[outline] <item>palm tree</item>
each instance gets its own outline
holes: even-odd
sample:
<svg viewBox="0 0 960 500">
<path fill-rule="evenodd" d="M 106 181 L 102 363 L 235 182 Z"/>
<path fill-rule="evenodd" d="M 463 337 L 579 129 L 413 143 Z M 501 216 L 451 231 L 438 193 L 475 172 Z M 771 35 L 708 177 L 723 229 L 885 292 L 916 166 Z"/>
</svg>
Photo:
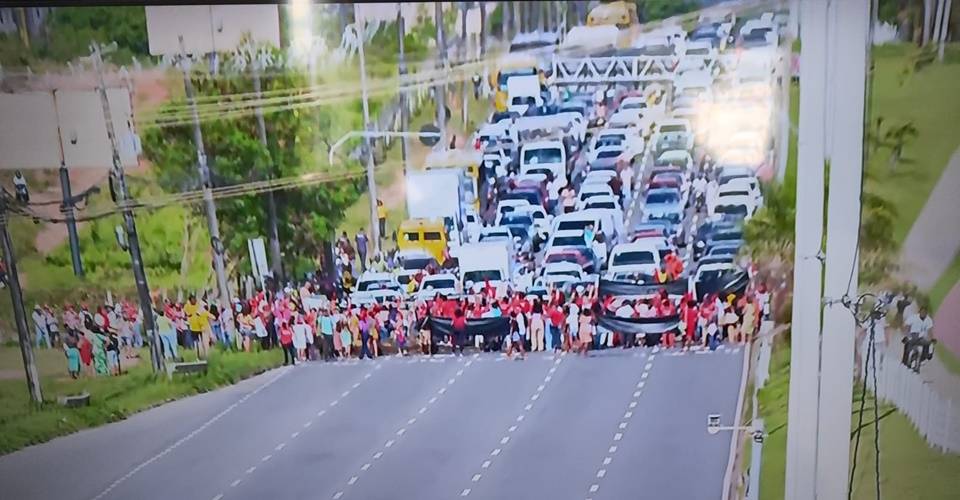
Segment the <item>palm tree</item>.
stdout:
<svg viewBox="0 0 960 500">
<path fill-rule="evenodd" d="M 891 148 L 891 153 L 889 161 L 890 170 L 894 171 L 903 157 L 903 153 L 906 146 L 909 141 L 916 138 L 919 132 L 911 120 L 900 125 L 892 127 L 885 132 L 884 136 L 887 146 Z"/>
<path fill-rule="evenodd" d="M 794 183 L 783 183 L 781 184 L 769 184 L 764 187 L 764 205 L 750 220 L 743 229 L 748 252 L 757 261 L 779 258 L 792 261 L 794 236 L 795 210 L 796 204 Z"/>
</svg>

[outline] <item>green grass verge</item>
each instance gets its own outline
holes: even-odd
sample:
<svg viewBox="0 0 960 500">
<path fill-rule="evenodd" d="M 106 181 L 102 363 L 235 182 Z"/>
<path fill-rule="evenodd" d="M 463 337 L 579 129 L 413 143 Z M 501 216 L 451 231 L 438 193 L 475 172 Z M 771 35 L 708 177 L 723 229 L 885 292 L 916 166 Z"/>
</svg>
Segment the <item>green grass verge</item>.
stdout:
<svg viewBox="0 0 960 500">
<path fill-rule="evenodd" d="M 960 63 L 954 62 L 952 57 L 943 63 L 933 63 L 905 78 L 904 72 L 914 48 L 909 45 L 898 44 L 875 47 L 873 51 L 875 70 L 870 100 L 871 129 L 878 118 L 884 118 L 884 129 L 912 121 L 918 132 L 917 137 L 906 144 L 904 159 L 896 169 L 891 169 L 889 163 L 889 148 L 882 148 L 869 155 L 867 169 L 871 175 L 867 182 L 872 190 L 897 208 L 899 217 L 894 221 L 893 234 L 895 242 L 902 243 L 926 202 L 928 196 L 939 179 L 950 157 L 960 144 L 960 134 L 956 134 L 955 117 L 960 115 L 960 95 L 955 90 L 960 77 Z"/>
<path fill-rule="evenodd" d="M 932 500 L 956 498 L 956 492 L 960 486 L 960 456 L 942 454 L 928 446 L 904 415 L 883 403 L 880 408 L 881 488 L 883 498 L 914 498 Z M 786 464 L 787 405 L 789 396 L 789 372 L 790 350 L 788 345 L 775 347 L 772 357 L 769 382 L 759 393 L 759 408 L 769 434 L 764 443 L 760 487 L 760 500 L 783 499 Z M 853 478 L 854 492 L 853 499 L 875 499 L 874 478 L 874 458 L 872 415 L 872 398 L 868 393 L 864 429 L 862 430 L 857 470 Z M 856 388 L 854 412 L 859 410 L 860 384 Z"/>
<path fill-rule="evenodd" d="M 51 366 L 46 353 L 41 353 L 42 370 L 42 384 L 45 402 L 38 408 L 29 401 L 24 381 L 20 379 L 0 380 L 0 423 L 0 455 L 31 445 L 48 441 L 56 437 L 123 419 L 137 412 L 174 400 L 234 383 L 281 364 L 282 355 L 279 349 L 254 353 L 213 352 L 209 357 L 209 371 L 205 375 L 177 377 L 169 382 L 164 375 L 155 376 L 151 371 L 149 360 L 145 358 L 123 376 L 71 379 L 65 376 L 65 362 L 61 360 L 59 375 L 51 374 Z M 55 402 L 58 395 L 78 394 L 85 391 L 91 394 L 91 404 L 87 407 L 72 409 L 63 408 Z"/>
<path fill-rule="evenodd" d="M 934 286 L 929 292 L 928 296 L 930 301 L 931 310 L 935 313 L 938 309 L 945 298 L 956 284 L 960 281 L 960 252 L 954 258 L 947 270 L 943 273 Z"/>
</svg>

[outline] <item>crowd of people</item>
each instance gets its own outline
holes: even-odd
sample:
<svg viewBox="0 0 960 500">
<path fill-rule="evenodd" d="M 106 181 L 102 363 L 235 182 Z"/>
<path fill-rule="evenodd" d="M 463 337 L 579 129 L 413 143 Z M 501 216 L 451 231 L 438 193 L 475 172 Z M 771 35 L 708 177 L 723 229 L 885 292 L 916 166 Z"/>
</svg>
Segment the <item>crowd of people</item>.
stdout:
<svg viewBox="0 0 960 500">
<path fill-rule="evenodd" d="M 454 297 L 436 296 L 415 301 L 396 301 L 359 305 L 322 290 L 315 281 L 299 287 L 289 287 L 270 295 L 262 291 L 245 300 L 235 299 L 231 308 L 219 308 L 216 304 L 191 295 L 185 302 L 162 300 L 155 306 L 154 313 L 161 353 L 167 360 L 181 360 L 184 350 L 196 351 L 198 358 L 205 358 L 213 347 L 244 352 L 277 348 L 283 350 L 285 365 L 316 359 L 331 360 L 375 358 L 386 354 L 409 355 L 411 351 L 433 356 L 443 346 L 460 355 L 468 344 L 485 351 L 503 351 L 506 356 L 523 358 L 530 351 L 576 352 L 585 355 L 590 350 L 641 344 L 689 348 L 697 344 L 714 349 L 721 341 L 750 342 L 766 309 L 769 295 L 760 286 L 737 298 L 710 296 L 699 302 L 690 294 L 672 299 L 664 290 L 649 298 L 630 299 L 611 295 L 600 296 L 597 286 L 579 286 L 567 294 L 554 287 L 539 295 L 528 295 L 521 292 L 505 294 L 488 284 L 475 293 Z M 32 317 L 37 347 L 61 347 L 65 353 L 70 376 L 118 375 L 125 361 L 139 357 L 139 349 L 147 344 L 142 311 L 134 302 L 123 300 L 111 305 L 68 304 L 59 312 L 47 304 L 35 306 Z M 621 319 L 674 318 L 674 324 L 656 338 L 611 330 L 600 323 L 604 315 Z M 490 331 L 467 330 L 471 319 L 506 318 L 501 327 Z M 450 321 L 451 329 L 438 329 L 431 319 Z"/>
</svg>

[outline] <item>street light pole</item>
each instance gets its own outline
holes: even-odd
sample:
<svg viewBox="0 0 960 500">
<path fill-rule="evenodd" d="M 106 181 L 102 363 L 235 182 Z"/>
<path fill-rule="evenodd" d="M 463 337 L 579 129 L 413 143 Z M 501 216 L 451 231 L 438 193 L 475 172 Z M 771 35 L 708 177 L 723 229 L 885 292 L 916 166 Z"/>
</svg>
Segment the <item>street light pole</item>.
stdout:
<svg viewBox="0 0 960 500">
<path fill-rule="evenodd" d="M 441 145 L 446 147 L 446 112 L 447 108 L 446 103 L 446 87 L 444 78 L 438 78 L 438 82 L 435 88 L 437 112 L 437 125 L 441 132 Z M 435 2 L 435 9 L 436 37 L 438 53 L 438 70 L 442 72 L 445 68 L 446 56 L 446 48 L 443 27 L 443 23 L 442 2 Z"/>
<path fill-rule="evenodd" d="M 370 208 L 370 227 L 376 253 L 381 253 L 381 237 L 377 214 L 377 189 L 375 175 L 373 143 L 368 135 L 365 139 L 366 151 L 366 170 Z M 358 25 L 354 24 L 353 29 L 357 37 L 360 68 L 361 88 L 362 103 L 364 130 L 368 132 L 371 130 L 365 64 L 364 45 L 363 35 Z"/>
<path fill-rule="evenodd" d="M 181 68 L 183 76 L 186 98 L 190 107 L 193 124 L 193 136 L 198 160 L 197 165 L 201 181 L 204 202 L 213 253 L 215 274 L 218 286 L 220 307 L 222 310 L 230 307 L 230 298 L 224 263 L 224 249 L 220 234 L 215 202 L 214 202 L 209 168 L 207 162 L 193 85 L 190 77 L 182 35 L 180 39 L 181 49 Z"/>
<path fill-rule="evenodd" d="M 402 12 L 402 4 L 398 2 L 397 23 L 399 51 L 398 58 L 398 71 L 401 82 L 407 72 L 405 57 L 405 22 Z M 408 92 L 401 88 L 399 96 L 400 102 L 400 130 L 406 130 L 409 126 L 409 99 Z M 409 144 L 407 137 L 401 138 L 401 156 L 405 175 L 409 169 L 408 160 L 409 150 L 408 152 Z"/>
<path fill-rule="evenodd" d="M 27 384 L 31 399 L 37 405 L 41 404 L 43 400 L 38 370 L 29 333 L 24 302 L 16 264 L 13 245 L 7 226 L 6 193 L 0 191 L 0 241 L 2 245 L 3 261 L 5 266 L 7 285 L 10 289 L 10 292 L 17 331 L 19 345 L 24 366 Z"/>
<path fill-rule="evenodd" d="M 149 287 L 147 282 L 136 225 L 132 209 L 125 206 L 122 211 L 128 241 L 127 243 L 144 323 L 150 343 L 150 347 L 152 367 L 155 373 L 162 371 L 164 367 L 164 362 L 155 321 Z M 112 179 L 117 185 L 115 191 L 118 204 L 124 204 L 130 196 L 126 185 L 122 162 L 120 158 L 106 87 L 103 76 L 101 46 L 94 42 L 91 46 L 92 53 L 91 57 L 98 77 L 98 90 L 105 122 L 108 139 L 112 152 L 112 168 L 111 175 Z"/>
</svg>

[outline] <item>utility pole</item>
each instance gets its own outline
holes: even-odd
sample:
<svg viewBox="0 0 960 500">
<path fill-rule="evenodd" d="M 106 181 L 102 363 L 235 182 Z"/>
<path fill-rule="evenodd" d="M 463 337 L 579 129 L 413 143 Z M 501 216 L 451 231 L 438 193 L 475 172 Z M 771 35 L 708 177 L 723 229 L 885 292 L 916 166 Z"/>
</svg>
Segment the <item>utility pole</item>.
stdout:
<svg viewBox="0 0 960 500">
<path fill-rule="evenodd" d="M 273 191 L 266 191 L 265 195 L 268 215 L 268 234 L 271 264 L 271 268 L 275 285 L 283 281 L 283 275 L 282 258 L 279 240 L 276 203 Z M 260 62 L 257 57 L 252 51 L 248 51 L 251 55 L 251 73 L 255 95 L 258 103 L 254 110 L 258 129 L 259 141 L 264 148 L 268 150 L 268 144 L 263 111 L 260 102 L 262 91 L 260 73 Z M 271 164 L 267 165 L 268 171 L 268 178 L 273 178 L 274 166 L 270 158 Z"/>
<path fill-rule="evenodd" d="M 952 4 L 952 0 L 942 0 L 944 3 L 944 12 L 939 36 L 938 57 L 938 61 L 942 62 L 944 58 L 945 47 L 945 43 L 948 33 L 949 23 Z"/>
<path fill-rule="evenodd" d="M 862 189 L 866 72 L 869 60 L 869 42 L 870 3 L 865 1 L 837 1 L 831 7 L 842 22 L 833 23 L 836 31 L 829 38 L 836 57 L 835 78 L 829 81 L 835 88 L 833 113 L 834 131 L 827 211 L 826 270 L 824 277 L 824 306 L 820 362 L 816 471 L 816 498 L 827 499 L 842 498 L 847 495 L 849 481 L 850 441 L 856 325 L 854 315 L 840 300 L 851 297 L 855 302 L 858 292 L 858 252 L 861 205 L 859 195 Z"/>
<path fill-rule="evenodd" d="M 828 5 L 826 0 L 803 1 L 799 8 L 802 60 L 806 61 L 800 80 L 800 91 L 797 158 L 800 173 L 797 177 L 796 200 L 795 244 L 790 375 L 786 458 L 787 462 L 784 498 L 788 500 L 802 500 L 815 498 L 816 449 L 819 358 L 820 354 L 822 250 L 824 210 L 825 142 L 823 125 L 826 119 L 828 36 L 827 28 Z"/>
<path fill-rule="evenodd" d="M 501 10 L 501 38 L 505 44 L 510 42 L 510 29 L 513 21 L 512 18 L 513 6 L 509 3 L 499 2 L 499 7 Z"/>
<path fill-rule="evenodd" d="M 132 267 L 147 336 L 150 340 L 151 364 L 155 374 L 164 369 L 164 363 L 155 320 L 152 302 L 145 272 L 136 225 L 132 209 L 125 205 L 122 210 Z M 91 44 L 92 58 L 98 78 L 98 87 L 108 138 L 112 152 L 112 161 L 111 182 L 115 182 L 116 204 L 126 205 L 126 201 L 130 198 L 121 161 L 103 74 L 102 48 L 97 42 Z"/>
<path fill-rule="evenodd" d="M 463 64 L 468 60 L 469 54 L 467 28 L 467 22 L 469 2 L 464 1 L 460 3 L 461 19 L 461 59 L 460 63 Z M 467 124 L 469 109 L 469 94 L 468 96 L 470 82 L 469 79 L 462 79 L 460 83 L 461 89 L 461 113 L 462 122 L 465 133 L 468 129 Z"/>
<path fill-rule="evenodd" d="M 61 211 L 65 217 L 65 221 L 68 232 L 68 239 L 71 256 L 72 267 L 75 276 L 83 278 L 84 274 L 80 251 L 79 240 L 75 216 L 75 200 L 73 199 L 68 168 L 62 163 L 59 172 L 59 177 L 61 186 L 62 198 Z"/>
<path fill-rule="evenodd" d="M 40 380 L 27 323 L 26 312 L 20 285 L 12 241 L 7 225 L 6 192 L 0 192 L 0 242 L 2 242 L 3 260 L 6 268 L 7 282 L 10 292 L 18 337 L 18 341 L 24 366 L 27 384 L 31 399 L 37 406 L 43 402 Z"/>
<path fill-rule="evenodd" d="M 514 14 L 513 18 L 514 24 L 514 28 L 513 35 L 519 34 L 523 31 L 524 13 L 524 2 L 519 1 L 511 2 L 514 9 Z M 508 43 L 512 40 L 509 39 L 505 41 Z"/>
<path fill-rule="evenodd" d="M 439 78 L 435 88 L 437 112 L 437 125 L 441 132 L 441 138 L 440 143 L 441 147 L 447 147 L 446 120 L 446 87 L 444 78 Z M 435 12 L 435 20 L 437 33 L 436 37 L 438 53 L 438 67 L 440 71 L 444 71 L 446 64 L 446 48 L 444 36 L 443 23 L 442 2 L 437 2 L 434 4 Z"/>
<path fill-rule="evenodd" d="M 183 38 L 181 35 L 180 39 L 181 49 L 181 58 L 180 62 L 184 81 L 185 95 L 191 110 L 193 126 L 193 137 L 197 154 L 197 164 L 202 186 L 202 191 L 213 253 L 214 266 L 219 294 L 219 299 L 221 310 L 230 307 L 230 297 L 224 262 L 224 248 L 220 235 L 215 203 L 213 198 L 211 181 L 209 168 L 207 164 L 199 116 L 188 64 L 183 44 Z M 280 277 L 274 276 L 275 282 Z"/>
<path fill-rule="evenodd" d="M 402 4 L 398 2 L 397 23 L 399 52 L 398 57 L 398 70 L 401 83 L 407 73 L 405 57 L 405 22 L 402 12 Z M 400 105 L 400 127 L 401 131 L 406 131 L 409 127 L 409 99 L 408 92 L 401 88 L 399 95 Z M 410 167 L 408 163 L 409 149 L 409 144 L 407 136 L 400 139 L 401 145 L 401 152 L 404 175 L 409 171 Z"/>
<path fill-rule="evenodd" d="M 480 15 L 481 31 L 479 35 L 479 58 L 482 60 L 485 56 L 487 40 L 486 39 L 488 34 L 487 23 L 487 19 L 486 2 L 481 0 L 477 2 L 480 9 Z"/>
<path fill-rule="evenodd" d="M 381 237 L 377 214 L 377 189 L 375 176 L 374 153 L 373 149 L 374 143 L 369 136 L 365 138 L 366 152 L 366 169 L 370 207 L 370 228 L 376 254 L 381 253 Z M 365 64 L 364 43 L 362 29 L 355 23 L 353 26 L 357 36 L 360 67 L 363 119 L 364 129 L 367 133 L 371 131 Z"/>
<path fill-rule="evenodd" d="M 83 277 L 84 273 L 82 265 L 77 228 L 75 218 L 75 200 L 73 200 L 68 169 L 66 167 L 64 151 L 62 139 L 63 135 L 60 129 L 59 119 L 58 121 L 58 141 L 61 163 L 59 171 L 59 178 L 61 186 L 62 201 L 61 206 L 61 211 L 64 215 L 68 232 L 68 239 L 71 256 L 72 267 L 75 276 L 79 277 Z M 55 108 L 57 107 L 57 93 L 55 90 L 52 94 Z"/>
</svg>

